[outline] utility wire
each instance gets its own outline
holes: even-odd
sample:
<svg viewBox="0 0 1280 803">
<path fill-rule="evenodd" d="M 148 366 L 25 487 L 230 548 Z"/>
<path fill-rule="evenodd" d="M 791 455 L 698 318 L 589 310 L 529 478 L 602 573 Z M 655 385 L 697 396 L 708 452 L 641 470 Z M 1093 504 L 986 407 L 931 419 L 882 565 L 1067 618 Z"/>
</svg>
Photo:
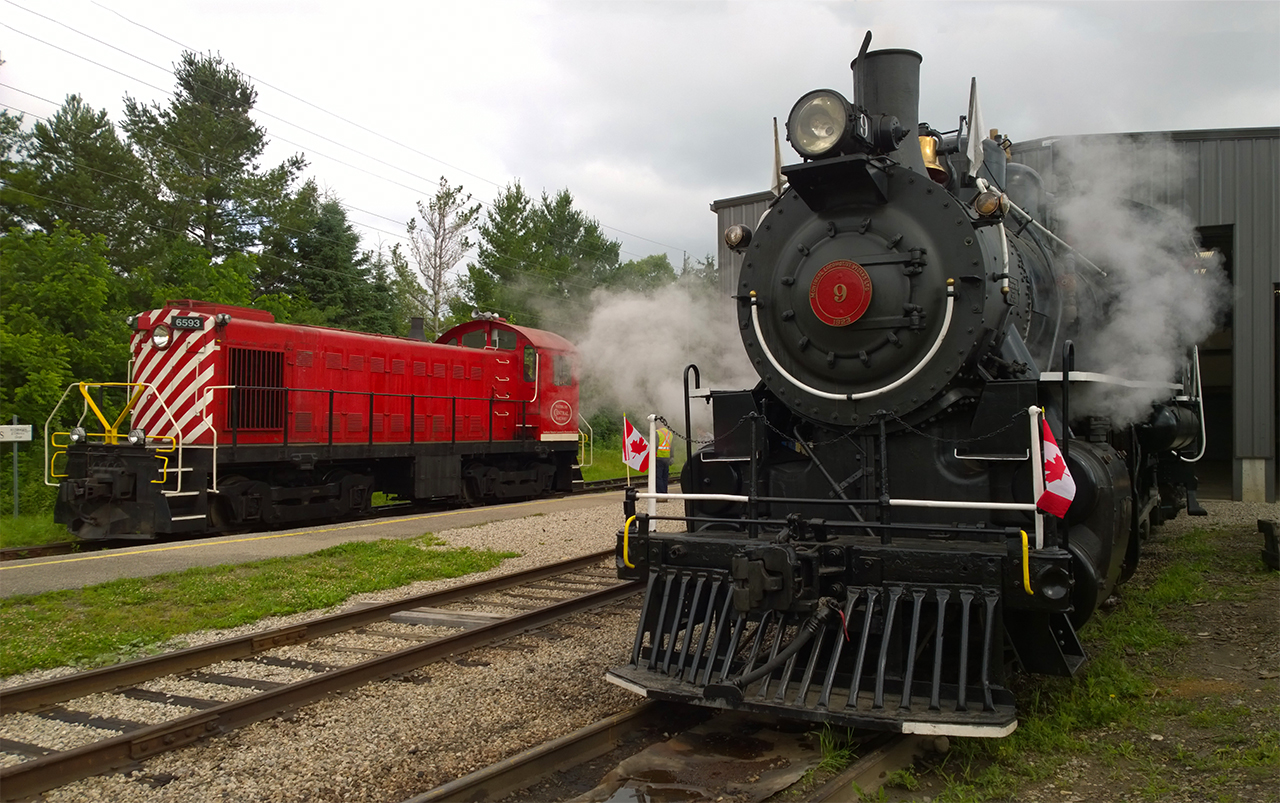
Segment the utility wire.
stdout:
<svg viewBox="0 0 1280 803">
<path fill-rule="evenodd" d="M 64 28 L 133 58 L 157 69 L 162 70 L 172 75 L 172 71 L 166 68 L 149 61 L 95 37 L 84 33 L 70 26 L 39 13 L 30 10 L 10 0 L 4 0 L 9 4 L 47 20 L 55 23 Z M 345 148 L 372 160 L 391 167 L 421 180 L 428 181 L 425 177 L 419 176 L 411 172 L 385 161 L 369 155 L 330 138 L 319 134 L 304 127 L 294 124 L 283 118 L 260 109 L 257 109 L 260 113 L 303 131 L 318 137 L 324 140 Z M 0 23 L 11 30 L 22 34 L 41 43 L 65 53 L 75 56 L 105 69 L 109 70 L 129 79 L 158 90 L 172 97 L 173 93 L 155 86 L 143 80 L 106 66 L 92 59 L 72 52 L 39 38 L 18 30 L 4 23 Z M 429 195 L 430 193 L 425 192 L 419 188 L 415 188 L 384 176 L 379 175 L 372 172 L 356 166 L 330 155 L 312 150 L 312 153 L 322 157 L 388 182 L 392 183 L 414 192 Z M 547 272 L 546 266 L 538 265 L 534 263 L 530 263 L 524 260 L 519 260 L 506 254 L 496 253 L 495 256 L 512 260 L 521 265 L 526 265 L 537 268 L 542 268 L 544 272 L 542 276 L 561 276 L 565 284 L 570 285 L 575 285 L 583 289 L 590 289 L 594 286 L 575 282 L 568 278 L 568 274 L 558 271 Z M 271 88 L 281 92 L 338 118 L 377 135 L 384 136 L 376 132 L 353 123 L 320 107 L 303 100 L 285 91 L 272 86 Z M 392 222 L 399 223 L 399 221 L 380 214 L 361 209 L 339 201 L 345 208 L 388 220 Z M 406 240 L 411 238 L 396 233 L 387 231 L 367 224 L 361 223 L 362 227 L 399 239 Z M 186 46 L 181 43 L 142 25 L 135 23 L 117 12 L 113 11 L 119 16 L 132 24 L 134 24 L 185 48 Z M 205 154 L 199 154 L 171 143 L 164 143 L 169 147 L 184 151 L 200 158 L 210 158 Z M 45 98 L 35 95 L 5 84 L 1 84 L 22 93 L 41 100 L 47 103 L 53 104 L 53 102 Z M 383 137 L 385 139 L 408 149 L 426 157 L 434 159 L 430 155 L 404 145 L 389 138 Z M 306 146 L 279 136 L 277 134 L 276 139 L 306 150 Z M 680 250 L 661 242 L 648 240 L 662 246 Z M 239 73 L 255 81 L 259 80 L 245 73 L 236 69 Z M 488 204 L 483 201 L 478 201 L 481 205 L 492 209 L 492 205 Z M 492 182 L 479 176 L 475 177 L 497 186 L 495 182 Z M 567 245 L 566 241 L 559 239 L 558 244 L 562 246 Z M 603 256 L 605 252 L 594 252 L 594 256 Z M 639 256 L 630 252 L 626 252 L 619 249 L 621 253 L 626 253 L 633 256 Z M 638 235 L 623 232 L 629 236 L 638 237 Z M 213 111 L 219 116 L 224 116 L 217 110 Z M 614 228 L 600 224 L 596 224 L 606 228 Z M 440 162 L 448 167 L 454 167 L 446 163 Z M 531 273 L 534 271 L 519 271 L 518 272 Z M 291 230 L 287 227 L 280 227 L 286 230 Z M 553 236 L 552 242 L 558 242 Z M 121 177 L 116 177 L 122 180 L 128 180 Z M 475 175 L 464 171 L 460 171 L 471 175 Z M 213 161 L 220 161 L 215 158 Z M 208 90 L 213 88 L 206 87 Z M 218 92 L 215 88 L 213 91 Z M 640 237 L 640 239 L 648 239 Z"/>
<path fill-rule="evenodd" d="M 438 158 L 344 117 L 253 76 L 242 72 L 248 78 L 368 133 L 375 135 L 391 143 L 464 174 L 497 187 L 503 186 L 489 179 L 453 165 Z M 118 11 L 109 8 L 94 0 L 93 4 L 114 14 L 129 23 L 160 37 L 189 51 L 193 49 L 173 38 L 127 17 Z M 685 252 L 689 250 L 629 232 L 601 223 L 601 226 L 628 236 L 656 244 L 670 250 Z M 5 0 L 14 5 L 13 0 Z"/>
</svg>

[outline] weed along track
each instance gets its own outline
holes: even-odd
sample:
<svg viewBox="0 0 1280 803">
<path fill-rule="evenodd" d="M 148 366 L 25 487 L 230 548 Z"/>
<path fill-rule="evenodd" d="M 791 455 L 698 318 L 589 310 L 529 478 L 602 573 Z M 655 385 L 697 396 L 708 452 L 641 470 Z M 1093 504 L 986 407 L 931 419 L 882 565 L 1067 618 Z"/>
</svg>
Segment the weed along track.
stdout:
<svg viewBox="0 0 1280 803">
<path fill-rule="evenodd" d="M 365 606 L 307 622 L 74 675 L 0 690 L 0 747 L 7 763 L 0 771 L 3 800 L 20 800 L 83 778 L 135 764 L 143 759 L 286 713 L 331 694 L 410 672 L 450 657 L 465 666 L 464 653 L 633 596 L 641 589 L 637 583 L 619 583 L 611 567 L 611 552 L 600 552 L 534 569 L 392 602 Z"/>
</svg>

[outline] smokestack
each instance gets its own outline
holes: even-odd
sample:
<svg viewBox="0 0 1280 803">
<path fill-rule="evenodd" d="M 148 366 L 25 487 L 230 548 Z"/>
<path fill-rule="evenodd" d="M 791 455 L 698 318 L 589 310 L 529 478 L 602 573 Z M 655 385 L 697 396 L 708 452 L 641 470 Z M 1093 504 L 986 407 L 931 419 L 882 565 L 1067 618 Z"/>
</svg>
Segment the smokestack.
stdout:
<svg viewBox="0 0 1280 803">
<path fill-rule="evenodd" d="M 425 341 L 424 317 L 411 317 L 410 326 L 409 337 L 413 339 Z"/>
<path fill-rule="evenodd" d="M 915 133 L 918 128 L 919 79 L 922 56 L 914 51 L 903 49 L 885 49 L 861 54 L 850 64 L 854 72 L 855 102 L 872 115 L 884 114 L 896 117 L 901 127 L 909 133 L 898 149 L 889 155 L 896 161 L 923 176 L 928 175 Z"/>
</svg>

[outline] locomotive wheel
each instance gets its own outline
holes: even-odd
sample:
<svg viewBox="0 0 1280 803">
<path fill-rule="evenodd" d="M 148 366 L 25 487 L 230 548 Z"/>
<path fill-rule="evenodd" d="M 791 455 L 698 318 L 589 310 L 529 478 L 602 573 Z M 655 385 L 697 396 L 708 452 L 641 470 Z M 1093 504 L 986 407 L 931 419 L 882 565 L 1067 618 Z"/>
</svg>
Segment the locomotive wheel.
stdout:
<svg viewBox="0 0 1280 803">
<path fill-rule="evenodd" d="M 221 533 L 231 528 L 235 522 L 233 508 L 229 501 L 220 495 L 211 495 L 208 504 L 208 518 L 210 528 Z"/>
<path fill-rule="evenodd" d="M 368 513 L 372 507 L 373 479 L 367 476 L 354 473 L 345 469 L 333 469 L 326 473 L 323 479 L 323 484 L 337 484 L 339 488 L 339 499 L 348 506 L 344 514 L 359 516 Z M 358 488 L 363 488 L 364 493 L 359 495 L 354 494 Z"/>
<path fill-rule="evenodd" d="M 464 467 L 461 478 L 461 490 L 463 503 L 470 507 L 479 507 L 485 505 L 485 499 L 480 489 L 480 485 L 477 475 L 484 471 L 485 466 L 479 462 L 471 462 Z"/>
</svg>

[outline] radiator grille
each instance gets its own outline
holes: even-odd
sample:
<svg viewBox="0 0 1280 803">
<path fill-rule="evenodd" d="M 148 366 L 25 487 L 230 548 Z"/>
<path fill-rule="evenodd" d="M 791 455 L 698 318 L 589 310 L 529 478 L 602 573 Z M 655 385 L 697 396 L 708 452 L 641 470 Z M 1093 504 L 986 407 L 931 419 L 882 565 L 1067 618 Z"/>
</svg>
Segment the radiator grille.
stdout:
<svg viewBox="0 0 1280 803">
<path fill-rule="evenodd" d="M 284 353 L 280 352 L 232 347 L 228 354 L 228 383 L 237 387 L 230 392 L 230 417 L 231 426 L 238 429 L 279 429 L 283 427 L 285 391 L 274 389 L 283 387 Z"/>
</svg>

